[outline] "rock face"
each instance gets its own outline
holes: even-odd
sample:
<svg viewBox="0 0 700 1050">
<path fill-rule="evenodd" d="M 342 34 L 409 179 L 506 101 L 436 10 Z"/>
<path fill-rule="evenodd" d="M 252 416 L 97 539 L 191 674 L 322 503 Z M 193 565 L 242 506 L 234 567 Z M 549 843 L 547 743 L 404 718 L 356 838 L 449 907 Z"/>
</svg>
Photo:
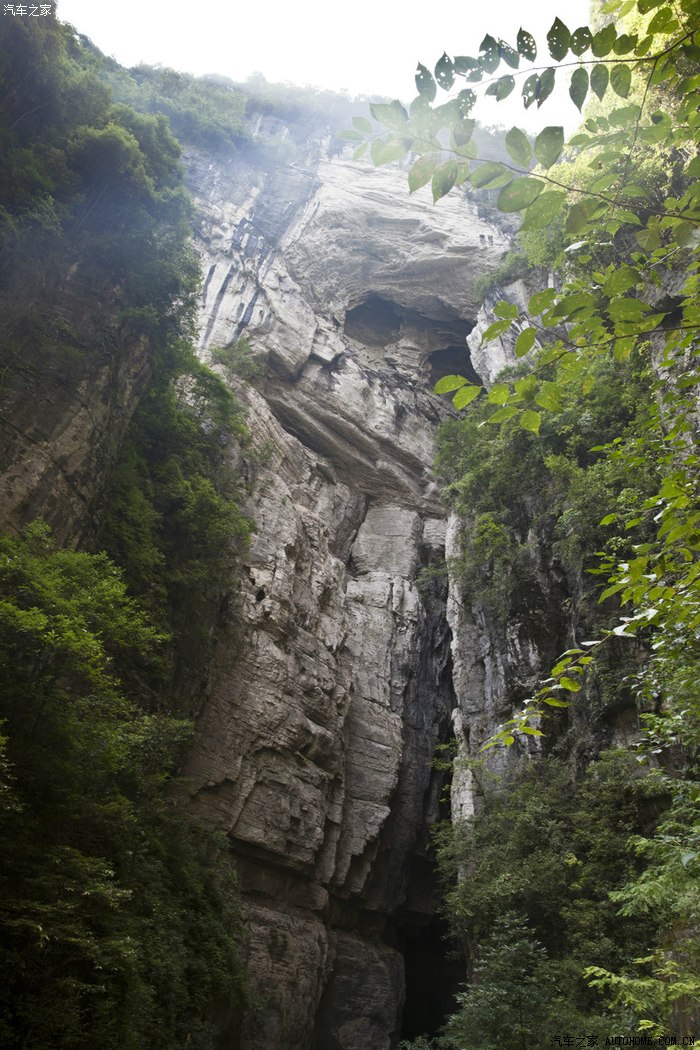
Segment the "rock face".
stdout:
<svg viewBox="0 0 700 1050">
<path fill-rule="evenodd" d="M 444 554 L 446 522 L 431 473 L 435 428 L 446 407 L 430 391 L 437 376 L 470 367 L 464 341 L 476 318 L 475 277 L 496 263 L 507 246 L 501 233 L 479 219 L 464 199 L 446 197 L 436 208 L 422 192 L 408 199 L 403 172 L 365 167 L 342 159 L 322 163 L 312 172 L 295 166 L 267 174 L 239 159 L 226 166 L 196 155 L 189 157 L 190 180 L 199 210 L 198 243 L 206 282 L 202 310 L 202 351 L 247 336 L 263 372 L 255 385 L 235 384 L 247 407 L 253 445 L 244 462 L 251 479 L 257 531 L 245 567 L 238 611 L 219 642 L 208 700 L 201 714 L 188 772 L 193 808 L 229 833 L 248 917 L 250 975 L 262 1007 L 248 1021 L 242 1044 L 248 1050 L 387 1050 L 397 1042 L 405 987 L 403 948 L 432 921 L 432 872 L 424 847 L 439 805 L 440 775 L 431 767 L 436 745 L 452 735 L 451 714 L 455 705 L 444 587 L 417 584 L 418 573 Z"/>
<path fill-rule="evenodd" d="M 3 527 L 18 530 L 39 516 L 48 522 L 58 542 L 74 544 L 90 535 L 97 506 L 132 414 L 150 376 L 149 347 L 145 339 L 122 339 L 116 348 L 96 349 L 92 330 L 80 315 L 85 306 L 65 295 L 63 303 L 64 319 L 83 330 L 70 354 L 50 360 L 29 360 L 20 367 L 4 360 L 0 388 L 0 504 Z"/>
</svg>

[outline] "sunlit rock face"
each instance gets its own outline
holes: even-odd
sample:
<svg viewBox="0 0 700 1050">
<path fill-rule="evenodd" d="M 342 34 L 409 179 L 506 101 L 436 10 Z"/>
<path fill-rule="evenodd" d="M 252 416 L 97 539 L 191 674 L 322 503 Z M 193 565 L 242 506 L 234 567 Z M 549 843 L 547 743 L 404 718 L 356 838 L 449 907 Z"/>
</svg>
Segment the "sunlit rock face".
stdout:
<svg viewBox="0 0 700 1050">
<path fill-rule="evenodd" d="M 219 640 L 208 700 L 203 708 L 188 772 L 194 809 L 227 831 L 239 867 L 241 892 L 247 910 L 251 983 L 263 1006 L 248 1020 L 243 1043 L 248 1050 L 383 1050 L 396 1045 L 404 994 L 403 943 L 433 915 L 431 866 L 426 854 L 429 827 L 437 817 L 441 776 L 431 767 L 436 745 L 452 735 L 453 692 L 449 629 L 442 583 L 416 584 L 420 571 L 444 556 L 446 518 L 431 470 L 437 422 L 448 409 L 430 390 L 439 375 L 472 370 L 465 341 L 476 317 L 475 279 L 496 264 L 507 246 L 503 237 L 457 195 L 433 205 L 426 190 L 408 198 L 403 172 L 338 161 L 265 172 L 239 159 L 228 165 L 191 155 L 188 169 L 198 208 L 197 243 L 205 279 L 201 331 L 202 353 L 246 335 L 262 368 L 259 381 L 234 384 L 247 409 L 252 442 L 242 461 L 251 483 L 251 511 L 257 523 L 230 629 Z"/>
</svg>

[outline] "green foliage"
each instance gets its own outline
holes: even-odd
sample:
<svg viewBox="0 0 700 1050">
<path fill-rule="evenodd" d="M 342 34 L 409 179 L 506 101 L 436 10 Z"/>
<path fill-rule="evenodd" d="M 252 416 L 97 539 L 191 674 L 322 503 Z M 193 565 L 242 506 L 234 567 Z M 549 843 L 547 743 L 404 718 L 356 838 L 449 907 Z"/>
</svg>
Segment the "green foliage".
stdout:
<svg viewBox="0 0 700 1050">
<path fill-rule="evenodd" d="M 523 277 L 531 271 L 531 263 L 528 257 L 520 251 L 510 251 L 500 264 L 492 270 L 482 274 L 476 280 L 474 290 L 479 300 L 483 301 L 494 290 L 509 284 Z"/>
<path fill-rule="evenodd" d="M 115 98 L 133 108 L 151 114 L 161 114 L 167 118 L 174 132 L 181 141 L 214 152 L 229 151 L 240 147 L 248 138 L 245 128 L 245 118 L 248 95 L 242 88 L 222 78 L 207 77 L 199 78 L 167 68 L 142 65 L 130 70 L 125 69 L 93 48 L 96 69 L 110 87 Z"/>
<path fill-rule="evenodd" d="M 585 398 L 572 391 L 558 392 L 557 411 L 544 415 L 538 440 L 515 418 L 496 426 L 483 425 L 493 419 L 492 406 L 508 395 L 507 383 L 497 383 L 462 419 L 449 421 L 440 428 L 437 467 L 446 483 L 445 498 L 464 521 L 461 557 L 450 565 L 461 579 L 467 596 L 477 600 L 504 624 L 510 615 L 533 616 L 535 605 L 548 603 L 538 598 L 541 562 L 553 553 L 566 580 L 569 594 L 582 615 L 594 589 L 584 570 L 594 565 L 592 554 L 601 542 L 598 532 L 601 506 L 635 507 L 654 490 L 654 465 L 643 461 L 631 468 L 590 450 L 594 441 L 625 433 L 637 433 L 645 426 L 650 404 L 649 378 L 638 359 L 622 364 L 600 362 L 595 366 L 593 387 Z M 545 385 L 537 393 L 529 376 L 514 380 L 527 404 L 538 407 L 553 384 Z"/>
<path fill-rule="evenodd" d="M 697 0 L 607 0 L 592 25 L 572 30 L 557 17 L 542 44 L 522 28 L 514 47 L 488 33 L 475 56 L 441 56 L 433 72 L 420 64 L 416 81 L 418 93 L 401 128 L 379 116 L 386 129 L 372 141 L 372 156 L 384 158 L 410 153 L 433 157 L 431 179 L 436 200 L 465 180 L 476 191 L 499 189 L 498 207 L 522 212 L 521 243 L 532 262 L 560 267 L 557 286 L 534 294 L 522 315 L 508 303 L 497 304 L 483 342 L 512 334 L 517 356 L 530 355 L 530 374 L 515 373 L 490 390 L 487 401 L 463 377 L 450 377 L 456 407 L 467 407 L 473 423 L 495 423 L 512 440 L 517 427 L 547 448 L 550 418 L 564 417 L 573 397 L 586 399 L 596 392 L 599 362 L 624 363 L 640 352 L 662 377 L 646 425 L 622 428 L 595 442 L 601 460 L 587 464 L 554 446 L 542 453 L 547 491 L 562 487 L 555 545 L 561 560 L 574 564 L 581 531 L 581 553 L 605 547 L 596 571 L 606 582 L 600 600 L 616 596 L 625 614 L 613 628 L 563 653 L 538 691 L 490 742 L 512 745 L 520 734 L 531 734 L 546 706 L 566 706 L 610 638 L 635 638 L 648 652 L 642 671 L 627 682 L 640 707 L 657 709 L 645 722 L 641 751 L 668 772 L 655 774 L 668 795 L 669 809 L 656 828 L 634 839 L 631 846 L 648 865 L 609 896 L 626 916 L 650 916 L 656 924 L 636 958 L 588 965 L 592 984 L 606 990 L 627 1029 L 690 1033 L 698 989 L 697 844 L 698 663 L 700 518 L 696 445 L 698 366 L 699 127 L 697 105 L 700 16 Z M 517 128 L 506 132 L 507 159 L 480 158 L 470 143 L 470 122 L 479 84 L 499 100 L 521 83 L 523 107 L 542 106 L 570 67 L 569 96 L 579 112 L 594 96 L 582 128 L 565 147 L 561 127 L 546 127 L 533 139 Z M 467 461 L 467 472 L 452 482 L 452 495 L 468 514 L 496 514 L 496 523 L 512 527 L 512 510 L 483 505 L 491 477 Z M 472 85 L 447 104 L 435 105 L 439 90 L 449 90 L 460 77 Z M 596 541 L 591 507 L 597 507 L 608 542 Z M 512 555 L 505 571 L 514 573 Z"/>
<path fill-rule="evenodd" d="M 548 972 L 546 952 L 533 936 L 526 923 L 516 913 L 506 912 L 496 920 L 492 931 L 481 946 L 472 981 L 465 992 L 459 994 L 457 998 L 462 1009 L 451 1018 L 446 1029 L 447 1036 L 463 1050 L 519 1050 L 524 1047 L 541 1046 L 554 987 L 553 975 Z"/>
<path fill-rule="evenodd" d="M 253 350 L 245 337 L 241 337 L 232 344 L 222 347 L 212 347 L 211 352 L 211 359 L 214 364 L 221 366 L 229 382 L 234 381 L 237 377 L 250 382 L 261 377 L 262 373 L 261 365 L 254 355 Z"/>
<path fill-rule="evenodd" d="M 0 241 L 2 246 L 0 303 L 4 313 L 4 353 L 18 376 L 49 369 L 61 361 L 64 369 L 90 351 L 91 360 L 101 353 L 110 360 L 128 341 L 147 333 L 154 355 L 166 355 L 190 330 L 198 270 L 189 242 L 190 206 L 182 182 L 178 148 L 163 117 L 145 117 L 113 103 L 69 29 L 54 19 L 3 19 L 0 27 L 3 58 L 0 70 L 3 103 L 0 117 L 3 151 L 0 166 Z"/>
<path fill-rule="evenodd" d="M 606 753 L 590 765 L 579 783 L 565 762 L 553 756 L 526 767 L 496 791 L 490 789 L 477 816 L 467 824 L 440 830 L 438 854 L 443 875 L 448 879 L 447 908 L 451 928 L 462 940 L 470 961 L 470 981 L 459 999 L 461 1007 L 445 1028 L 455 1046 L 483 1050 L 505 1047 L 542 1046 L 566 1030 L 606 1035 L 624 1020 L 624 1014 L 612 1012 L 583 979 L 583 968 L 601 958 L 620 965 L 642 952 L 649 923 L 621 916 L 607 903 L 609 893 L 621 886 L 637 867 L 634 855 L 626 848 L 629 835 L 641 828 L 644 801 L 637 788 L 637 767 L 632 757 L 621 751 Z"/>
<path fill-rule="evenodd" d="M 119 670 L 149 662 L 165 642 L 127 592 L 120 574 L 106 556 L 56 549 L 45 525 L 33 524 L 22 538 L 0 538 L 0 714 L 6 727 L 8 786 L 0 812 L 4 848 L 0 872 L 0 915 L 4 948 L 1 958 L 2 1044 L 9 1047 L 169 1047 L 190 1041 L 209 1047 L 214 1009 L 234 1013 L 242 990 L 237 953 L 238 921 L 233 905 L 231 874 L 222 861 L 212 860 L 219 848 L 214 837 L 167 804 L 163 789 L 191 732 L 191 726 L 165 712 L 148 714 L 126 690 Z"/>
<path fill-rule="evenodd" d="M 226 445 L 245 436 L 237 405 L 221 380 L 198 362 L 191 343 L 198 270 L 189 239 L 190 204 L 181 179 L 180 150 L 165 119 L 112 103 L 94 56 L 56 19 L 4 19 L 0 25 L 2 243 L 3 389 L 15 401 L 77 390 L 104 375 L 104 391 L 131 361 L 141 370 L 119 388 L 145 392 L 116 458 L 99 542 L 111 554 L 55 549 L 46 526 L 33 524 L 22 537 L 0 538 L 0 826 L 4 847 L 0 870 L 0 1044 L 14 1048 L 212 1048 L 223 1038 L 235 1044 L 243 994 L 235 887 L 222 840 L 187 816 L 171 785 L 193 731 L 188 716 L 204 682 L 212 631 L 226 598 L 222 586 L 235 548 L 250 532 L 238 504 L 236 478 L 225 464 Z"/>
<path fill-rule="evenodd" d="M 136 411 L 113 475 L 100 541 L 122 568 L 133 592 L 172 636 L 168 674 L 161 675 L 160 690 L 165 686 L 168 696 L 174 683 L 181 703 L 192 702 L 206 683 L 213 634 L 223 597 L 222 580 L 231 573 L 233 556 L 250 535 L 251 523 L 240 510 L 237 479 L 224 457 L 230 441 L 245 434 L 237 404 L 227 387 L 193 356 L 178 383 L 167 374 L 158 376 Z"/>
</svg>

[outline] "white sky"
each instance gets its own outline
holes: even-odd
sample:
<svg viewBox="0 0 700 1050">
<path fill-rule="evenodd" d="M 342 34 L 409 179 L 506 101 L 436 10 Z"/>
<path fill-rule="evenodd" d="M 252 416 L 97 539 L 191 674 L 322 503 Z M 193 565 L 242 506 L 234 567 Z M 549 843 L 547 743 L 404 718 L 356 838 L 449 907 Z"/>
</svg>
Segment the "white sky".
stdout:
<svg viewBox="0 0 700 1050">
<path fill-rule="evenodd" d="M 58 16 L 92 39 L 101 50 L 128 67 L 142 62 L 165 65 L 190 74 L 219 73 L 241 81 L 257 70 L 269 81 L 308 84 L 358 94 L 381 94 L 409 101 L 416 95 L 413 78 L 417 60 L 432 69 L 441 54 L 475 54 L 486 31 L 513 44 L 521 23 L 541 42 L 557 13 L 572 30 L 588 22 L 588 0 L 537 0 L 526 5 L 522 0 L 492 0 L 476 4 L 458 0 L 347 0 L 342 4 L 328 0 L 197 0 L 58 0 Z M 498 104 L 491 101 L 480 115 L 483 122 L 525 122 L 521 104 L 505 110 L 510 101 Z M 552 100 L 543 109 L 536 123 L 561 123 L 565 115 L 552 109 Z M 572 120 L 576 111 L 567 98 L 567 116 Z"/>
</svg>

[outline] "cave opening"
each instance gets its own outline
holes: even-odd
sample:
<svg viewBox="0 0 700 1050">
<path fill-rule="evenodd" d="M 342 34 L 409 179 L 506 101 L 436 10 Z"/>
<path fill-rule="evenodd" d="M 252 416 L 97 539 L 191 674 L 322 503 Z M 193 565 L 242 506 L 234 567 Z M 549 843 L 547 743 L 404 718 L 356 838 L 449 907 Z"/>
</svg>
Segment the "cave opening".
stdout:
<svg viewBox="0 0 700 1050">
<path fill-rule="evenodd" d="M 431 316 L 371 293 L 347 311 L 344 322 L 344 334 L 370 351 L 381 352 L 403 340 L 417 349 L 421 355 L 431 386 L 444 376 L 455 374 L 463 375 L 471 382 L 480 384 L 481 380 L 472 365 L 466 340 L 474 325 L 474 321 L 454 315 Z"/>
<path fill-rule="evenodd" d="M 429 1038 L 437 1036 L 448 1019 L 457 1009 L 456 996 L 465 980 L 466 968 L 457 944 L 449 939 L 449 931 L 445 920 L 439 916 L 433 916 L 427 924 L 406 927 L 403 931 L 402 942 L 402 952 L 404 959 L 405 989 L 405 1003 L 402 1017 L 401 1040 L 412 1040 L 422 1036 Z"/>
<path fill-rule="evenodd" d="M 370 295 L 346 313 L 344 327 L 345 334 L 352 339 L 374 349 L 381 349 L 399 340 L 402 321 L 401 308 L 392 302 L 375 295 Z"/>
<path fill-rule="evenodd" d="M 460 345 L 451 345 L 433 352 L 428 356 L 428 363 L 430 371 L 430 379 L 433 386 L 440 379 L 449 375 L 461 375 L 465 377 L 472 383 L 481 385 L 482 381 L 472 364 L 468 348 L 466 342 Z"/>
</svg>

